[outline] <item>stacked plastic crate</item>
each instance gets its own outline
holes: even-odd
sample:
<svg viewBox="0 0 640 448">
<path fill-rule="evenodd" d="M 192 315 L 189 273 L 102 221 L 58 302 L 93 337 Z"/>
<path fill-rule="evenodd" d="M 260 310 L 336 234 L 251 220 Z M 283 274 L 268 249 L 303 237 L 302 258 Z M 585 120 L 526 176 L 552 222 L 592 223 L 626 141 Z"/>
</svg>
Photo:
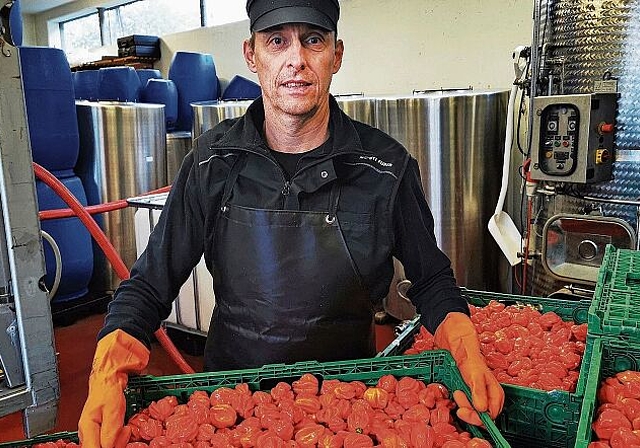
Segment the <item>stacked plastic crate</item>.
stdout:
<svg viewBox="0 0 640 448">
<path fill-rule="evenodd" d="M 607 246 L 603 262 L 600 269 L 594 298 L 588 312 L 589 333 L 595 336 L 594 343 L 589 364 L 585 395 L 575 448 L 586 448 L 590 442 L 596 440 L 592 427 L 599 406 L 598 391 L 603 381 L 627 370 L 640 371 L 640 252 L 626 249 L 617 249 L 612 246 Z"/>
</svg>

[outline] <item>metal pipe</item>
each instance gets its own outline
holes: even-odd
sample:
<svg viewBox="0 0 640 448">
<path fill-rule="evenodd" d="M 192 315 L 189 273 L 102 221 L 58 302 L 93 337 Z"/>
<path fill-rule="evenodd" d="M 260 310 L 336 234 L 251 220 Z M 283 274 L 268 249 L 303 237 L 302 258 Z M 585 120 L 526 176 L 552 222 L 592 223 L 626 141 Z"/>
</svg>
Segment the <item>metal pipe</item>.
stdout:
<svg viewBox="0 0 640 448">
<path fill-rule="evenodd" d="M 534 99 L 536 95 L 537 85 L 538 81 L 539 47 L 540 21 L 540 13 L 542 0 L 534 0 L 533 21 L 533 33 L 531 49 L 531 67 L 530 90 L 530 102 L 528 122 L 527 151 L 527 156 L 529 156 L 529 152 L 531 148 L 531 139 L 533 124 Z"/>
</svg>

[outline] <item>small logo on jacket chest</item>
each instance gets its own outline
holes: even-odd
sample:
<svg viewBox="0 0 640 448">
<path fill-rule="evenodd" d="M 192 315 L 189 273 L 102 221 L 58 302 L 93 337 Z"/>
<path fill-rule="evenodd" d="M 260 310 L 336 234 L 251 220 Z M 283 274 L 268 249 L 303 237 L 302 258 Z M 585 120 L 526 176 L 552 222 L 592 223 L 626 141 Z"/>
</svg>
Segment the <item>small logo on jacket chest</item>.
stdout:
<svg viewBox="0 0 640 448">
<path fill-rule="evenodd" d="M 373 162 L 383 167 L 389 167 L 393 166 L 393 163 L 383 161 L 378 158 L 374 156 L 359 156 L 359 160 L 370 161 L 368 162 Z"/>
</svg>

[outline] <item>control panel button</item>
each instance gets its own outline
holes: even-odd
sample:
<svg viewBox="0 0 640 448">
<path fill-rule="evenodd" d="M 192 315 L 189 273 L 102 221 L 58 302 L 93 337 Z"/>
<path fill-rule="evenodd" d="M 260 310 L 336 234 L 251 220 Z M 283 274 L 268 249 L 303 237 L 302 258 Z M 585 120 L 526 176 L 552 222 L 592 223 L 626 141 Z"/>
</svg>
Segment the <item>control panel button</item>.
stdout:
<svg viewBox="0 0 640 448">
<path fill-rule="evenodd" d="M 608 134 L 613 132 L 614 130 L 614 124 L 611 123 L 601 122 L 598 127 L 598 132 L 601 134 Z"/>
</svg>

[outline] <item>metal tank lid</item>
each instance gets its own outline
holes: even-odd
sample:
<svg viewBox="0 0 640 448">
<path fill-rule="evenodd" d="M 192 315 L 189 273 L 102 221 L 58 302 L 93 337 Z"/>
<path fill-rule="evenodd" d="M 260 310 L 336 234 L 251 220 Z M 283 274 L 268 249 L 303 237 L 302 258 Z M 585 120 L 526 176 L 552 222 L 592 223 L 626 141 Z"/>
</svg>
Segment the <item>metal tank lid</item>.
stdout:
<svg viewBox="0 0 640 448">
<path fill-rule="evenodd" d="M 242 100 L 212 100 L 191 102 L 190 105 L 193 107 L 218 107 L 241 106 L 247 106 L 251 104 L 255 100 L 246 99 Z"/>
<path fill-rule="evenodd" d="M 392 94 L 375 96 L 374 98 L 378 100 L 399 100 L 429 98 L 466 97 L 469 96 L 488 96 L 497 94 L 501 94 L 509 92 L 509 89 L 505 88 L 485 89 L 462 89 L 446 89 L 414 90 L 413 93 L 401 94 Z"/>
<path fill-rule="evenodd" d="M 81 106 L 99 108 L 124 108 L 147 109 L 160 109 L 165 107 L 165 104 L 143 103 L 130 102 L 108 101 L 97 101 L 79 100 L 75 101 L 76 106 Z"/>
</svg>

